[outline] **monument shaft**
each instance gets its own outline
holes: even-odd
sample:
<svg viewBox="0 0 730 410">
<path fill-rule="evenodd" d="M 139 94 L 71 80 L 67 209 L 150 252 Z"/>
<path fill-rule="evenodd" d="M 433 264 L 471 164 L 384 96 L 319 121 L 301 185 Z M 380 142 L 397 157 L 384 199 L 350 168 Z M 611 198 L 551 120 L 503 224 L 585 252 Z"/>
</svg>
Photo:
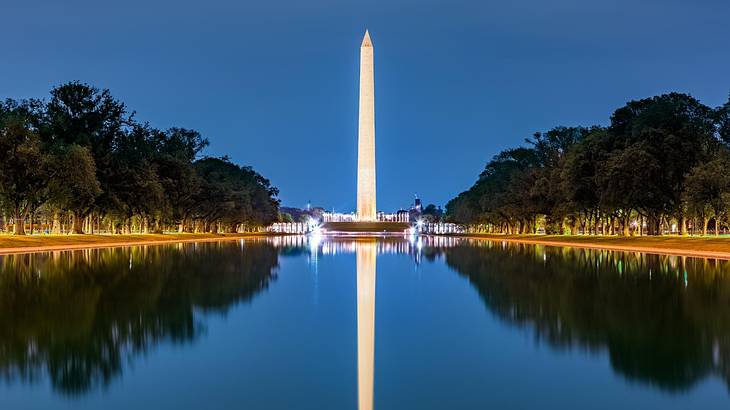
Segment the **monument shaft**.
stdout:
<svg viewBox="0 0 730 410">
<path fill-rule="evenodd" d="M 375 145 L 374 93 L 374 59 L 372 43 L 368 32 L 366 31 L 360 50 L 360 79 L 359 112 L 358 148 L 357 199 L 357 218 L 361 221 L 373 221 L 377 220 L 376 209 L 376 178 Z"/>
</svg>

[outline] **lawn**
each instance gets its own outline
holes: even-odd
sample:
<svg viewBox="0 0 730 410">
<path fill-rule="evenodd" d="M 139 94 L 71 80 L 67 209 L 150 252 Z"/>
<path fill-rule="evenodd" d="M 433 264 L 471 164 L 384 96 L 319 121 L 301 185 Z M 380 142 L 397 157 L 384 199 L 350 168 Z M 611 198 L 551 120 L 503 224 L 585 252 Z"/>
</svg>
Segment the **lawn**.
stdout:
<svg viewBox="0 0 730 410">
<path fill-rule="evenodd" d="M 462 236 L 500 240 L 541 243 L 560 246 L 574 246 L 596 248 L 635 250 L 646 252 L 675 253 L 680 254 L 716 256 L 730 259 L 730 236 L 660 236 L 652 237 L 648 236 L 634 237 L 608 236 L 558 235 L 511 235 L 489 234 L 466 234 Z"/>
<path fill-rule="evenodd" d="M 220 234 L 198 233 L 168 233 L 164 234 L 140 234 L 118 235 L 34 235 L 18 236 L 7 234 L 0 234 L 0 253 L 10 253 L 16 250 L 41 250 L 45 248 L 56 250 L 66 247 L 70 249 L 111 245 L 125 245 L 151 243 L 172 242 L 202 240 L 231 239 L 252 236 L 259 236 L 267 234 Z"/>
</svg>

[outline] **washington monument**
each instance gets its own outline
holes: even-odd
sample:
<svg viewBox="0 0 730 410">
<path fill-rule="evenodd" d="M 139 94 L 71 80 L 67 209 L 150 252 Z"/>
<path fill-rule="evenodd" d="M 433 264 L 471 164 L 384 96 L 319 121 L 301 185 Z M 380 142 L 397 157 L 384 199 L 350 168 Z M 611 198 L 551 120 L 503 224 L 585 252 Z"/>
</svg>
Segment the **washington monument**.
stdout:
<svg viewBox="0 0 730 410">
<path fill-rule="evenodd" d="M 360 76 L 359 109 L 358 154 L 357 191 L 357 221 L 376 221 L 376 177 L 374 99 L 374 59 L 373 46 L 367 29 L 360 48 Z"/>
</svg>

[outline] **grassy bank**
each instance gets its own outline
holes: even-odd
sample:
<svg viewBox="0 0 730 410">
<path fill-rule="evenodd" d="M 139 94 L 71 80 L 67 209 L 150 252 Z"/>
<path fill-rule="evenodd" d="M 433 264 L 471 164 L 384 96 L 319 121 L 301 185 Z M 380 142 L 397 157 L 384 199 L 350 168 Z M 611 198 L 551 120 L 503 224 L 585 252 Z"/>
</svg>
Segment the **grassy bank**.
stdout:
<svg viewBox="0 0 730 410">
<path fill-rule="evenodd" d="M 117 246 L 131 246 L 136 245 L 199 241 L 229 240 L 242 238 L 266 236 L 266 233 L 225 234 L 190 233 L 170 233 L 166 234 L 141 234 L 119 235 L 42 235 L 26 236 L 0 235 L 0 254 L 48 251 L 55 250 L 67 250 Z"/>
<path fill-rule="evenodd" d="M 512 235 L 490 234 L 465 234 L 459 236 L 523 243 L 536 243 L 557 246 L 567 246 L 587 248 L 631 251 L 704 257 L 730 259 L 730 237 L 723 237 L 655 236 L 628 237 L 612 236 L 583 236 L 561 235 Z"/>
</svg>

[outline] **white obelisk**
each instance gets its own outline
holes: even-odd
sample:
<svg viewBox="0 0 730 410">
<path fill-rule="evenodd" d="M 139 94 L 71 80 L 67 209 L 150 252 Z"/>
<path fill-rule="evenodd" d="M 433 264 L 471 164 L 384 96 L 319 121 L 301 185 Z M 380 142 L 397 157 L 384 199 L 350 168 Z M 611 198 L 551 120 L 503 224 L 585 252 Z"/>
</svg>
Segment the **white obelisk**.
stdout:
<svg viewBox="0 0 730 410">
<path fill-rule="evenodd" d="M 374 65 L 373 46 L 367 29 L 361 45 L 360 56 L 360 79 L 359 112 L 358 153 L 358 166 L 357 217 L 358 221 L 376 221 L 376 178 L 374 100 Z"/>
</svg>

